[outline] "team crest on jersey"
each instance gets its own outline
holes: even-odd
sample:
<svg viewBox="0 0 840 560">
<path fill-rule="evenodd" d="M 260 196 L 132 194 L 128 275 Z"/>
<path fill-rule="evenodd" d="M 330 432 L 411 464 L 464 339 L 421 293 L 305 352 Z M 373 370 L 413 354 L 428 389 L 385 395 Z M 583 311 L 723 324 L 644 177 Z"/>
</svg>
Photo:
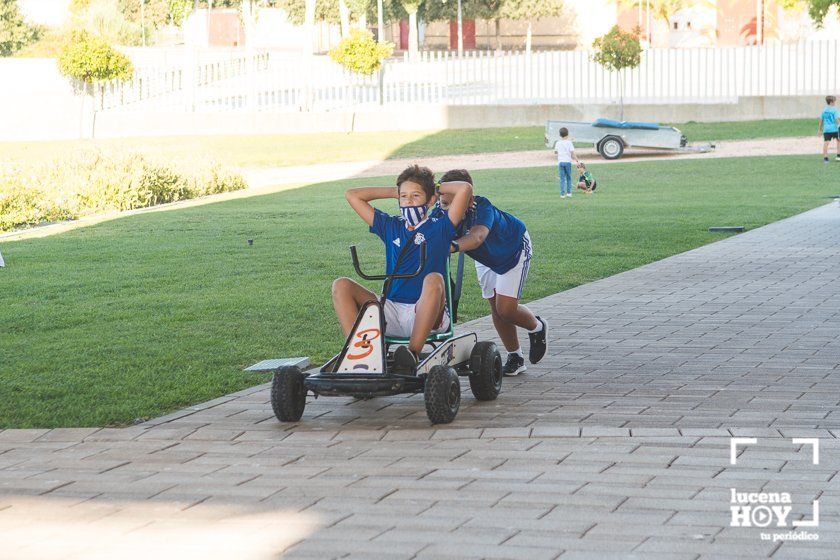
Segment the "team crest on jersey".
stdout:
<svg viewBox="0 0 840 560">
<path fill-rule="evenodd" d="M 414 241 L 415 245 L 419 245 L 425 242 L 425 238 L 422 233 L 417 233 L 414 239 Z"/>
</svg>

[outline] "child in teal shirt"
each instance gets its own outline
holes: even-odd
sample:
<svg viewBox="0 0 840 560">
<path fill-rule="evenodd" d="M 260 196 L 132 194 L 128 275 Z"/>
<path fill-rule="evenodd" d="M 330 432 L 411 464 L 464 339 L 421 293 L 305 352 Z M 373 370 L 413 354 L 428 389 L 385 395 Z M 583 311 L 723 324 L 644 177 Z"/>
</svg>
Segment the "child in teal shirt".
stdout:
<svg viewBox="0 0 840 560">
<path fill-rule="evenodd" d="M 823 161 L 827 164 L 829 160 L 828 153 L 828 149 L 832 139 L 835 141 L 837 146 L 837 152 L 836 161 L 840 161 L 840 112 L 834 105 L 836 101 L 836 96 L 827 96 L 826 101 L 827 105 L 820 117 L 819 131 L 823 134 L 824 145 L 823 146 Z"/>
</svg>

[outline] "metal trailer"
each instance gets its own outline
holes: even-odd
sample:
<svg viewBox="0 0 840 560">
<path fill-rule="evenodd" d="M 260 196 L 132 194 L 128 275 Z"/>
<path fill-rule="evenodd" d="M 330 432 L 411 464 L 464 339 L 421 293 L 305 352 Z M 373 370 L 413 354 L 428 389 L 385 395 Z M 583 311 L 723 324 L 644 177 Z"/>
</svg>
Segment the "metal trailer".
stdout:
<svg viewBox="0 0 840 560">
<path fill-rule="evenodd" d="M 598 119 L 592 123 L 569 121 L 548 121 L 545 130 L 545 146 L 553 149 L 560 136 L 559 130 L 564 127 L 568 129 L 570 140 L 581 143 L 592 143 L 604 159 L 613 160 L 621 157 L 626 147 L 633 147 L 672 150 L 682 152 L 707 152 L 713 150 L 715 146 L 709 143 L 689 145 L 686 138 L 679 129 L 652 123 L 615 121 L 607 119 Z"/>
</svg>

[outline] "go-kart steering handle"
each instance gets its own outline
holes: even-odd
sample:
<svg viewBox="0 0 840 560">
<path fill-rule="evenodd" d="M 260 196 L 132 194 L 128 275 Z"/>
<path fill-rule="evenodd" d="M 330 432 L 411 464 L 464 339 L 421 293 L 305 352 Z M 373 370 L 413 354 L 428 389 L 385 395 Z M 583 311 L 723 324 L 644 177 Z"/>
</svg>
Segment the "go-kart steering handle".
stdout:
<svg viewBox="0 0 840 560">
<path fill-rule="evenodd" d="M 412 278 L 418 276 L 426 265 L 426 245 L 425 241 L 420 244 L 420 262 L 417 270 L 411 273 L 397 273 L 382 275 L 370 275 L 366 274 L 361 270 L 357 252 L 356 246 L 352 245 L 350 249 L 353 265 L 358 275 L 362 278 L 368 280 L 387 280 Z"/>
</svg>

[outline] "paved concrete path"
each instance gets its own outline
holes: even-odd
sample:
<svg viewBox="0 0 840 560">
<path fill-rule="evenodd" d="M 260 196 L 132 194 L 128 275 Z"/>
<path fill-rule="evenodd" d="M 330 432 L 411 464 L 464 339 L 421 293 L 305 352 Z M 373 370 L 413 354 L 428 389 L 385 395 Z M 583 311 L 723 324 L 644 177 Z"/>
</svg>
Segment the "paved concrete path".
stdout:
<svg viewBox="0 0 840 560">
<path fill-rule="evenodd" d="M 466 388 L 459 419 L 450 426 L 430 428 L 419 395 L 361 401 L 323 398 L 308 404 L 303 423 L 282 426 L 273 418 L 264 385 L 127 429 L 5 430 L 0 437 L 0 559 L 167 558 L 358 558 L 689 559 L 778 558 L 837 559 L 840 548 L 840 280 L 840 208 L 831 205 L 707 246 L 534 302 L 531 306 L 552 323 L 548 358 L 519 378 L 505 380 L 502 396 L 491 404 L 474 402 Z M 791 499 L 789 521 L 811 519 L 813 499 L 819 501 L 819 527 L 806 529 L 817 541 L 772 540 L 791 528 L 730 527 L 731 488 L 741 492 L 788 492 Z M 756 437 L 756 444 L 738 447 L 737 465 L 730 464 L 730 436 Z M 819 465 L 812 464 L 812 445 L 793 442 L 798 437 L 819 438 Z M 492 326 L 486 318 L 465 326 L 492 338 Z"/>
<path fill-rule="evenodd" d="M 320 182 L 358 177 L 396 176 L 409 165 L 419 162 L 439 173 L 452 168 L 482 169 L 523 168 L 555 165 L 556 157 L 551 149 L 529 151 L 486 153 L 431 157 L 334 163 L 303 166 L 247 168 L 241 170 L 250 188 L 265 188 L 277 185 Z M 593 148 L 577 149 L 579 157 L 585 162 L 600 163 L 623 163 L 640 161 L 732 157 L 760 157 L 784 155 L 813 155 L 818 165 L 821 159 L 821 139 L 814 137 L 786 137 L 766 139 L 726 141 L 718 143 L 716 149 L 709 153 L 683 153 L 661 150 L 630 149 L 620 160 L 605 161 Z"/>
</svg>

